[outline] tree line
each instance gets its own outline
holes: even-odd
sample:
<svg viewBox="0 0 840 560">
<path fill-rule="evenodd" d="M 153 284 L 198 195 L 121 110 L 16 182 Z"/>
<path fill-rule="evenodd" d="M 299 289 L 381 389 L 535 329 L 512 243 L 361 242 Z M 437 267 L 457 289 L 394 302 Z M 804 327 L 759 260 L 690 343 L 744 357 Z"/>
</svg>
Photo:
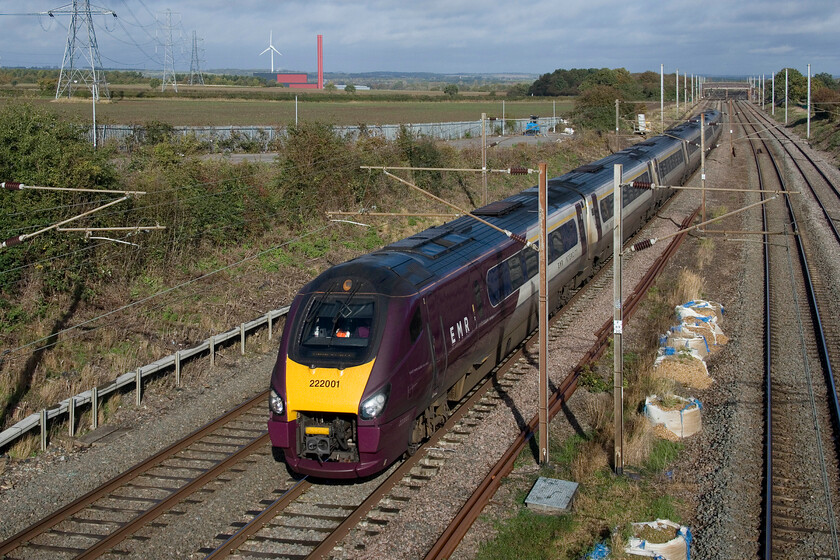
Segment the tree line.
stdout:
<svg viewBox="0 0 840 560">
<path fill-rule="evenodd" d="M 569 69 L 557 69 L 550 73 L 543 74 L 528 87 L 526 95 L 541 96 L 573 96 L 577 98 L 573 117 L 579 126 L 602 129 L 613 129 L 615 119 L 615 99 L 620 101 L 621 118 L 632 119 L 636 111 L 641 109 L 639 102 L 660 100 L 661 77 L 659 73 L 651 71 L 632 73 L 623 68 L 611 69 L 607 68 Z M 818 73 L 811 78 L 811 99 L 815 109 L 815 116 L 836 120 L 840 117 L 840 81 L 828 73 Z M 807 103 L 807 77 L 796 69 L 788 68 L 788 89 L 789 103 L 802 104 Z M 676 99 L 676 77 L 674 73 L 664 75 L 664 100 L 672 102 Z M 776 75 L 776 105 L 784 105 L 784 78 L 786 69 L 782 68 Z M 765 89 L 765 101 L 771 102 L 772 91 L 769 85 Z M 683 89 L 681 84 L 680 95 Z"/>
</svg>

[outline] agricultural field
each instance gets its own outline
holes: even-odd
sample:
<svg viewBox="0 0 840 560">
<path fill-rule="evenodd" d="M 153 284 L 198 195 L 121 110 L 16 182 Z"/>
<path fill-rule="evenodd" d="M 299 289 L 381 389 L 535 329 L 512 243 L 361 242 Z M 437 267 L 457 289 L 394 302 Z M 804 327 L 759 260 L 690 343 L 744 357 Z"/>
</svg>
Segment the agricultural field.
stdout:
<svg viewBox="0 0 840 560">
<path fill-rule="evenodd" d="M 223 97 L 221 90 L 219 98 L 167 97 L 125 97 L 121 99 L 115 95 L 121 86 L 112 86 L 114 100 L 96 103 L 97 124 L 140 124 L 157 121 L 175 126 L 283 126 L 295 121 L 295 101 L 291 99 L 236 99 Z M 336 93 L 321 101 L 318 95 L 307 92 L 301 95 L 297 104 L 298 120 L 315 120 L 335 125 L 368 125 L 479 120 L 482 112 L 491 117 L 502 118 L 502 99 L 492 100 L 486 96 L 460 96 L 451 100 L 419 100 L 382 101 L 380 91 L 375 99 L 368 92 L 346 93 L 347 99 L 336 100 Z M 574 107 L 572 98 L 529 98 L 521 100 L 504 100 L 504 114 L 507 119 L 526 118 L 530 115 L 549 116 L 568 113 Z M 92 104 L 90 99 L 55 100 L 38 97 L 27 97 L 24 102 L 63 116 L 89 121 L 92 116 Z M 22 102 L 20 98 L 0 97 L 0 107 Z M 252 88 L 256 94 L 265 92 L 265 88 Z"/>
</svg>

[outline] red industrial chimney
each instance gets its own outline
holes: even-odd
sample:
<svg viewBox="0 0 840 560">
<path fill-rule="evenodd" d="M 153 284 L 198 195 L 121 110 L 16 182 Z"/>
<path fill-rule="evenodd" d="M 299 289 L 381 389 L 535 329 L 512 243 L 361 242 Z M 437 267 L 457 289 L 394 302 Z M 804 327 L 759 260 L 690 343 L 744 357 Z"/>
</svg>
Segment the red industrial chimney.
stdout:
<svg viewBox="0 0 840 560">
<path fill-rule="evenodd" d="M 322 36 L 320 33 L 317 37 L 317 60 L 318 70 L 317 85 L 318 89 L 323 89 L 324 85 L 323 78 L 323 41 Z"/>
</svg>

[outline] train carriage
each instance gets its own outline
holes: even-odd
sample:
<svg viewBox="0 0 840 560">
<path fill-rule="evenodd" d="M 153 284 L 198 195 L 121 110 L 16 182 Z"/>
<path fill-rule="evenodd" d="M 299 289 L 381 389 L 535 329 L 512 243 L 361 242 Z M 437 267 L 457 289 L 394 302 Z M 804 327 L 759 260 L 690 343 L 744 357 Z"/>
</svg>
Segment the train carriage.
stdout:
<svg viewBox="0 0 840 560">
<path fill-rule="evenodd" d="M 269 431 L 273 447 L 292 471 L 329 478 L 354 478 L 375 474 L 418 445 L 446 420 L 451 402 L 459 400 L 537 325 L 537 252 L 466 215 L 327 270 L 304 287 L 292 303 L 271 380 Z M 678 185 L 697 168 L 687 146 L 699 140 L 699 123 L 693 120 L 652 139 L 548 181 L 549 306 L 556 309 L 574 288 L 584 283 L 612 251 L 613 203 L 613 164 L 624 165 L 624 179 Z M 537 188 L 533 187 L 473 212 L 500 228 L 537 242 Z M 624 188 L 622 194 L 625 240 L 652 215 L 664 199 L 657 191 Z M 718 112 L 706 113 L 708 124 L 718 121 Z M 714 141 L 720 132 L 712 126 L 709 140 Z"/>
</svg>

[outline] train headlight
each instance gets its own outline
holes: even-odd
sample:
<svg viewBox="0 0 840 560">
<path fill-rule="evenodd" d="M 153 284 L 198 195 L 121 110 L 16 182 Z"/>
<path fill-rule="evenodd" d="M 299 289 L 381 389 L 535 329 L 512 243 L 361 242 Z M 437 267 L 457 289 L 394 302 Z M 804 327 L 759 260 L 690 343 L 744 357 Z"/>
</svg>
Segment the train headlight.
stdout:
<svg viewBox="0 0 840 560">
<path fill-rule="evenodd" d="M 282 397 L 278 395 L 276 391 L 272 387 L 270 391 L 269 404 L 270 411 L 278 415 L 282 415 L 284 411 L 284 403 Z"/>
<path fill-rule="evenodd" d="M 388 399 L 390 389 L 390 385 L 385 387 L 361 403 L 359 413 L 360 419 L 369 420 L 376 418 L 384 409 Z"/>
</svg>

